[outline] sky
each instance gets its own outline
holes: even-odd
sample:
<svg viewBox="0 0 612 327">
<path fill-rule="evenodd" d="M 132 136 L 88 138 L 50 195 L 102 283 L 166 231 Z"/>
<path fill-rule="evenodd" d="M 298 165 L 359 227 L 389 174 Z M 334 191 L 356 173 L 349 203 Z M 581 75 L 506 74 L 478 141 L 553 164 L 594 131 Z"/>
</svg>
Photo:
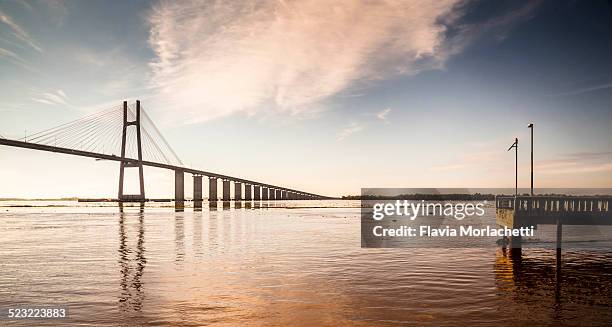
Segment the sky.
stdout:
<svg viewBox="0 0 612 327">
<path fill-rule="evenodd" d="M 612 4 L 608 1 L 498 1 L 454 0 L 428 1 L 313 1 L 26 1 L 0 0 L 0 136 L 16 139 L 137 98 L 186 166 L 332 196 L 359 194 L 361 187 L 514 187 L 514 153 L 506 150 L 519 137 L 519 186 L 529 187 L 529 123 L 534 122 L 535 187 L 612 187 Z M 0 197 L 114 197 L 117 192 L 119 164 L 29 150 L 0 147 Z M 147 167 L 145 174 L 147 197 L 173 197 L 174 173 Z M 128 192 L 135 189 L 134 176 L 129 175 Z M 187 176 L 187 195 L 191 194 L 190 180 Z"/>
</svg>

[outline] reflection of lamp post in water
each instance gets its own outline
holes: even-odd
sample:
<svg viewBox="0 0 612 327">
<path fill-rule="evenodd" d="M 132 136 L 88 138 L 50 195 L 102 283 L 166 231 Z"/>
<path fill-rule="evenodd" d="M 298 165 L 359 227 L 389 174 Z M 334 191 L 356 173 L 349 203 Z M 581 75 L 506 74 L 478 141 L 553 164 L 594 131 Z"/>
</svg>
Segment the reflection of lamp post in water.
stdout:
<svg viewBox="0 0 612 327">
<path fill-rule="evenodd" d="M 509 147 L 508 151 L 509 151 L 513 148 L 515 148 L 515 195 L 518 195 L 518 138 L 515 138 L 515 142 Z"/>
</svg>

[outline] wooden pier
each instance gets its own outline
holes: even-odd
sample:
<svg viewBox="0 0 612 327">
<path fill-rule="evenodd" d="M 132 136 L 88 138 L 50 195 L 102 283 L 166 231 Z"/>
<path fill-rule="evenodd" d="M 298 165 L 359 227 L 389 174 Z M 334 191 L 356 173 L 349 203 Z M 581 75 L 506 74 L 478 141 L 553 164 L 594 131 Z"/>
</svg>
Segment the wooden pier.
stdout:
<svg viewBox="0 0 612 327">
<path fill-rule="evenodd" d="M 556 225 L 556 289 L 555 293 L 558 297 L 560 293 L 561 268 L 562 264 L 561 256 L 562 242 L 562 225 L 612 225 L 612 214 L 610 207 L 612 196 L 517 196 L 496 196 L 496 221 L 498 225 L 513 228 L 527 227 L 548 224 Z M 504 238 L 504 251 L 509 246 L 511 256 L 516 260 L 521 260 L 522 246 L 522 240 L 520 236 Z"/>
</svg>

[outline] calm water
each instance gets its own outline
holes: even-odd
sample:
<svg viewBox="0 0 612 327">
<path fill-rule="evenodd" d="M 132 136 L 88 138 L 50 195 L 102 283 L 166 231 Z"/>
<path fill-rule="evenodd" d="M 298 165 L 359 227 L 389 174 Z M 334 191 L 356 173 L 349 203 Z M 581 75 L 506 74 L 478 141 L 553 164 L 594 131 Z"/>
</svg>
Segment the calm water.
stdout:
<svg viewBox="0 0 612 327">
<path fill-rule="evenodd" d="M 122 214 L 116 207 L 85 207 L 70 203 L 52 203 L 60 207 L 10 207 L 16 203 L 0 203 L 0 307 L 27 305 L 68 305 L 70 318 L 66 320 L 17 322 L 0 319 L 0 325 L 48 325 L 61 323 L 68 325 L 257 325 L 458 325 L 471 324 L 494 325 L 527 324 L 534 320 L 541 324 L 612 325 L 612 251 L 565 250 L 561 283 L 556 283 L 554 251 L 524 248 L 521 258 L 493 248 L 441 249 L 361 249 L 358 202 L 303 202 L 304 208 L 262 208 L 174 212 L 171 208 L 146 208 L 143 214 L 136 208 L 126 208 Z"/>
</svg>

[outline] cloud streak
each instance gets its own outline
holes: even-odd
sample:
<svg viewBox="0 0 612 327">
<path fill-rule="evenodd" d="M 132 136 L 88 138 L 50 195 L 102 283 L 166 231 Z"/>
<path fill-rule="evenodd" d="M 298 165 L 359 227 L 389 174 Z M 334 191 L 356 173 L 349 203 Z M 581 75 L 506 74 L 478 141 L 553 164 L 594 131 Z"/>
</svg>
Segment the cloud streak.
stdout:
<svg viewBox="0 0 612 327">
<path fill-rule="evenodd" d="M 516 23 L 530 17 L 540 2 L 533 2 L 497 16 L 468 22 L 464 19 L 469 8 L 470 0 L 390 0 L 386 1 L 342 0 L 331 3 L 321 0 L 281 1 L 265 0 L 256 2 L 192 1 L 162 1 L 153 6 L 147 16 L 150 29 L 149 44 L 156 56 L 149 64 L 151 71 L 150 85 L 159 95 L 154 100 L 166 109 L 180 110 L 182 121 L 198 122 L 234 114 L 281 114 L 296 115 L 311 114 L 328 108 L 331 97 L 353 92 L 377 81 L 444 67 L 445 62 L 483 34 L 494 33 L 501 40 Z"/>
<path fill-rule="evenodd" d="M 154 6 L 149 14 L 150 34 L 149 43 L 157 57 L 150 63 L 153 86 L 159 89 L 160 99 L 173 107 L 179 107 L 196 121 L 210 119 L 235 113 L 278 112 L 297 114 L 319 109 L 318 104 L 361 81 L 384 79 L 402 74 L 414 74 L 423 70 L 441 67 L 448 56 L 445 46 L 445 25 L 454 21 L 452 11 L 458 0 L 427 1 L 386 1 L 382 2 L 345 0 L 331 4 L 325 1 L 306 0 L 302 1 L 263 1 L 256 4 L 245 2 L 198 1 L 162 2 Z"/>
<path fill-rule="evenodd" d="M 376 117 L 380 120 L 387 122 L 387 116 L 390 112 L 391 110 L 392 109 L 388 108 L 376 113 Z"/>
<path fill-rule="evenodd" d="M 0 22 L 8 26 L 12 30 L 12 34 L 18 39 L 26 44 L 35 50 L 42 53 L 42 48 L 36 44 L 30 36 L 21 26 L 14 22 L 12 18 L 1 11 L 0 12 Z"/>
<path fill-rule="evenodd" d="M 337 141 L 342 141 L 351 135 L 358 132 L 363 131 L 364 127 L 362 124 L 355 122 L 350 123 L 350 124 L 340 131 L 339 135 L 338 133 Z"/>
<path fill-rule="evenodd" d="M 612 88 L 612 82 L 607 82 L 609 83 L 606 83 L 589 87 L 577 89 L 575 90 L 549 95 L 551 97 L 558 97 L 567 96 L 578 95 L 607 89 Z"/>
<path fill-rule="evenodd" d="M 555 159 L 546 160 L 536 163 L 536 169 L 543 174 L 574 174 L 581 173 L 604 172 L 612 172 L 612 152 L 582 152 L 580 153 L 574 153 L 566 154 Z"/>
<path fill-rule="evenodd" d="M 44 92 L 42 93 L 37 97 L 31 100 L 41 103 L 51 105 L 68 105 L 68 98 L 63 90 L 55 90 L 57 91 L 49 92 Z"/>
</svg>

